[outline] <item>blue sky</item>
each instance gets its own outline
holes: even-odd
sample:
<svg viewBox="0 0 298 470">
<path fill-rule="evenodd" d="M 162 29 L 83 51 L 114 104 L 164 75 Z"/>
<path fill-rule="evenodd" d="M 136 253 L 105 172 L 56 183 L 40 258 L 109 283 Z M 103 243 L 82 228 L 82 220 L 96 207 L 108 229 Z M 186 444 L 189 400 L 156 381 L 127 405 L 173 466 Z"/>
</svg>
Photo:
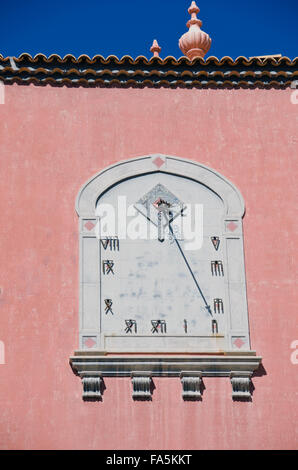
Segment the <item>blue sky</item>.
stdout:
<svg viewBox="0 0 298 470">
<path fill-rule="evenodd" d="M 2 0 L 0 12 L 0 53 L 4 56 L 19 56 L 23 51 L 34 55 L 39 52 L 49 55 L 55 53 L 63 56 L 70 53 L 77 57 L 81 54 L 92 56 L 100 54 L 106 57 L 112 54 L 119 56 L 129 55 L 134 58 L 141 54 L 151 58 L 150 47 L 155 37 L 162 48 L 161 58 L 171 55 L 178 59 L 182 54 L 178 46 L 179 37 L 187 31 L 186 23 L 189 18 L 187 10 L 191 0 L 84 0 L 50 0 L 17 0 L 7 1 Z M 241 55 L 250 56 L 280 53 L 293 59 L 298 55 L 298 0 L 251 0 L 247 2 L 232 0 L 198 0 L 197 3 L 201 10 L 199 17 L 203 22 L 203 30 L 209 33 L 213 41 L 209 54 L 220 58 L 226 55 L 236 58 Z"/>
</svg>

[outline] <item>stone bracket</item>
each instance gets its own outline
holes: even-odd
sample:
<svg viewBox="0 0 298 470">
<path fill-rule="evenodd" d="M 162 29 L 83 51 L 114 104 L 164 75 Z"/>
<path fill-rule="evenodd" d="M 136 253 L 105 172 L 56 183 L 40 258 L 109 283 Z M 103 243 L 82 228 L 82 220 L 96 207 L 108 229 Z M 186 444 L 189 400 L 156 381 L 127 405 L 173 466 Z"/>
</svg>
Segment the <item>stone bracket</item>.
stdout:
<svg viewBox="0 0 298 470">
<path fill-rule="evenodd" d="M 151 373 L 145 372 L 133 372 L 131 375 L 132 384 L 133 388 L 132 398 L 136 400 L 151 400 L 152 398 L 152 382 Z"/>
<path fill-rule="evenodd" d="M 182 371 L 180 375 L 181 382 L 182 386 L 182 398 L 185 400 L 201 400 L 202 398 L 201 392 L 202 376 L 202 372 L 188 372 Z"/>
<path fill-rule="evenodd" d="M 132 355 L 111 355 L 105 354 L 101 351 L 78 351 L 70 359 L 70 364 L 75 374 L 81 377 L 83 385 L 83 400 L 102 400 L 103 377 L 131 377 L 133 391 L 132 396 L 134 400 L 151 400 L 153 386 L 152 377 L 179 377 L 182 385 L 182 396 L 184 400 L 201 400 L 202 377 L 229 377 L 232 385 L 232 396 L 234 400 L 239 399 L 251 400 L 251 376 L 261 363 L 262 358 L 257 356 L 253 350 L 242 353 L 228 352 L 223 354 L 209 355 L 200 354 L 196 355 L 144 355 L 140 356 Z"/>
<path fill-rule="evenodd" d="M 232 398 L 236 400 L 239 399 L 244 399 L 249 400 L 252 398 L 251 393 L 251 379 L 252 373 L 250 372 L 240 372 L 232 371 L 230 375 L 230 377 L 232 388 Z"/>
<path fill-rule="evenodd" d="M 102 375 L 99 373 L 84 373 L 80 374 L 81 380 L 82 378 L 83 392 L 82 397 L 84 401 L 101 401 L 102 399 L 102 394 L 103 382 Z"/>
</svg>

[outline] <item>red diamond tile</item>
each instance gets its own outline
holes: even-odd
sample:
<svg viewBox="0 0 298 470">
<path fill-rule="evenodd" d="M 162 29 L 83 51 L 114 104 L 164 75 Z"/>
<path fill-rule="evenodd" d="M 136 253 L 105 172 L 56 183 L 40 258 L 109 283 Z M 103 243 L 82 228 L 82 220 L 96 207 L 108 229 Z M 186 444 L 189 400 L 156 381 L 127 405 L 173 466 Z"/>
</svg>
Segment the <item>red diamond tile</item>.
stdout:
<svg viewBox="0 0 298 470">
<path fill-rule="evenodd" d="M 162 158 L 158 157 L 153 160 L 153 164 L 155 164 L 159 169 L 165 162 Z"/>
<path fill-rule="evenodd" d="M 87 224 L 86 222 L 84 226 L 87 230 L 91 231 L 95 226 L 95 224 L 90 221 L 87 222 Z"/>
<path fill-rule="evenodd" d="M 241 338 L 237 338 L 233 343 L 237 348 L 241 348 L 245 343 Z"/>
<path fill-rule="evenodd" d="M 89 338 L 84 340 L 84 346 L 88 347 L 86 348 L 91 348 L 95 346 L 96 345 L 96 341 L 89 337 Z"/>
<path fill-rule="evenodd" d="M 238 227 L 238 225 L 236 224 L 232 221 L 227 224 L 227 229 L 232 232 L 236 230 Z"/>
</svg>

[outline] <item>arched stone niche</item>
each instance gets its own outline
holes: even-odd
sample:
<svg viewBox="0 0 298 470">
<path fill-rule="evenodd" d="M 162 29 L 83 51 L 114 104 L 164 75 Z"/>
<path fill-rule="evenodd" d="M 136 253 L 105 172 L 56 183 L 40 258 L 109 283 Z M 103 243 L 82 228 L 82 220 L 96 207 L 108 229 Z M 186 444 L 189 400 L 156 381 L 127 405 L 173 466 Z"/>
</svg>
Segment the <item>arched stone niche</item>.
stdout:
<svg viewBox="0 0 298 470">
<path fill-rule="evenodd" d="M 244 201 L 239 191 L 231 182 L 215 171 L 199 163 L 172 156 L 156 154 L 120 162 L 102 171 L 90 179 L 80 190 L 76 202 L 76 208 L 79 218 L 80 258 L 80 317 L 79 348 L 70 359 L 72 370 L 82 378 L 84 399 L 101 399 L 104 376 L 122 377 L 131 376 L 134 399 L 152 399 L 152 376 L 179 376 L 182 384 L 182 395 L 184 399 L 201 399 L 202 376 L 228 376 L 231 380 L 233 398 L 251 399 L 251 376 L 262 361 L 250 347 L 243 244 L 242 220 L 245 210 Z M 142 300 L 146 313 L 145 318 L 138 319 L 139 329 L 134 324 L 127 333 L 122 326 L 127 313 L 134 310 L 133 304 L 122 300 L 121 305 L 121 314 L 114 315 L 112 308 L 113 302 L 120 309 L 116 299 L 125 292 L 125 277 L 121 281 L 115 276 L 110 283 L 104 265 L 107 257 L 105 243 L 109 243 L 110 273 L 115 263 L 125 262 L 116 251 L 121 245 L 124 252 L 133 253 L 139 249 L 133 241 L 110 241 L 102 242 L 100 234 L 102 219 L 98 211 L 100 202 L 111 203 L 122 195 L 135 203 L 160 191 L 164 194 L 190 198 L 192 203 L 205 201 L 207 220 L 204 232 L 203 256 L 199 264 L 208 267 L 211 262 L 211 271 L 206 270 L 202 280 L 205 287 L 214 282 L 221 286 L 221 299 L 215 299 L 212 293 L 204 300 L 213 319 L 203 315 L 200 324 L 208 325 L 212 321 L 212 332 L 208 332 L 207 326 L 199 333 L 189 331 L 184 324 L 184 331 L 177 330 L 180 316 L 188 316 L 190 308 L 181 295 L 174 304 L 178 306 L 170 318 L 172 333 L 166 329 L 167 319 L 163 321 L 165 331 L 154 329 L 149 330 L 149 319 L 158 313 L 157 304 L 150 300 L 150 269 L 145 277 L 147 296 Z M 175 254 L 168 257 L 170 264 L 169 273 L 174 272 L 182 242 L 175 239 L 177 246 Z M 215 270 L 219 267 L 213 264 L 220 254 L 223 272 Z M 204 305 L 200 307 L 197 299 L 193 304 L 198 311 L 204 309 Z M 187 267 L 191 272 L 190 264 L 182 252 Z M 218 238 L 219 248 L 213 240 L 211 245 L 211 238 Z M 160 265 L 155 273 L 163 271 L 164 266 Z M 196 264 L 195 254 L 188 256 Z M 195 316 L 189 323 L 196 325 Z M 109 292 L 110 299 L 106 299 L 105 291 Z M 185 284 L 185 290 L 190 289 L 189 284 Z M 174 292 L 180 288 L 177 283 Z M 134 283 L 140 282 L 134 277 Z M 195 276 L 190 272 L 195 283 Z"/>
</svg>

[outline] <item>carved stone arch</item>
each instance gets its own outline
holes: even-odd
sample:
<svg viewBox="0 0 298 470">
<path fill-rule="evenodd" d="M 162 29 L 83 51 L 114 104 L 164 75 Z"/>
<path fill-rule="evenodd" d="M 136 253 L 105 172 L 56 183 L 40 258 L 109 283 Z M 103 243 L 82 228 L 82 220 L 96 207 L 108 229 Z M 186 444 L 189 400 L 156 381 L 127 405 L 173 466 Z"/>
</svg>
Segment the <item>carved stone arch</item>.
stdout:
<svg viewBox="0 0 298 470">
<path fill-rule="evenodd" d="M 91 178 L 83 185 L 78 194 L 76 202 L 76 211 L 80 217 L 91 217 L 95 215 L 96 203 L 101 194 L 114 185 L 126 179 L 151 173 L 158 173 L 158 172 L 181 176 L 191 179 L 206 186 L 221 198 L 225 207 L 225 213 L 227 217 L 243 217 L 245 210 L 245 206 L 243 198 L 240 192 L 233 183 L 216 171 L 204 165 L 194 161 L 184 159 L 179 157 L 160 154 L 152 154 L 119 162 L 101 171 Z M 155 160 L 159 162 L 159 165 L 154 164 Z M 160 164 L 161 160 L 165 163 Z"/>
<path fill-rule="evenodd" d="M 82 377 L 85 398 L 101 399 L 104 376 L 132 376 L 133 398 L 146 399 L 152 395 L 152 376 L 176 376 L 181 378 L 184 399 L 200 399 L 201 378 L 205 376 L 228 376 L 231 380 L 234 398 L 246 399 L 250 397 L 250 377 L 262 360 L 251 350 L 250 342 L 246 292 L 242 223 L 245 207 L 242 196 L 234 184 L 213 169 L 199 163 L 174 156 L 152 154 L 120 162 L 103 170 L 88 180 L 79 191 L 76 201 L 76 210 L 79 217 L 80 247 L 80 317 L 79 350 L 69 359 L 74 372 Z M 216 334 L 210 339 L 202 340 L 205 349 L 197 351 L 197 343 L 192 340 L 188 343 L 183 335 L 167 335 L 180 340 L 161 344 L 173 345 L 168 349 L 154 349 L 157 343 L 144 350 L 142 339 L 127 346 L 127 341 L 121 342 L 123 334 L 111 334 L 104 329 L 102 321 L 103 302 L 101 296 L 102 262 L 100 256 L 103 249 L 96 229 L 99 219 L 96 211 L 97 203 L 104 194 L 115 191 L 128 180 L 146 177 L 155 181 L 154 173 L 161 178 L 170 179 L 176 176 L 190 182 L 186 186 L 198 183 L 222 201 L 222 208 L 220 222 L 220 233 L 212 235 L 220 235 L 225 276 L 223 291 L 227 304 L 224 334 Z M 212 297 L 212 301 L 221 301 L 214 313 L 222 313 L 222 300 Z M 211 259 L 216 259 L 216 247 L 212 248 L 211 241 L 208 233 L 208 244 L 213 250 Z M 197 334 L 193 338 L 206 338 Z M 120 336 L 120 343 L 114 341 Z"/>
</svg>

